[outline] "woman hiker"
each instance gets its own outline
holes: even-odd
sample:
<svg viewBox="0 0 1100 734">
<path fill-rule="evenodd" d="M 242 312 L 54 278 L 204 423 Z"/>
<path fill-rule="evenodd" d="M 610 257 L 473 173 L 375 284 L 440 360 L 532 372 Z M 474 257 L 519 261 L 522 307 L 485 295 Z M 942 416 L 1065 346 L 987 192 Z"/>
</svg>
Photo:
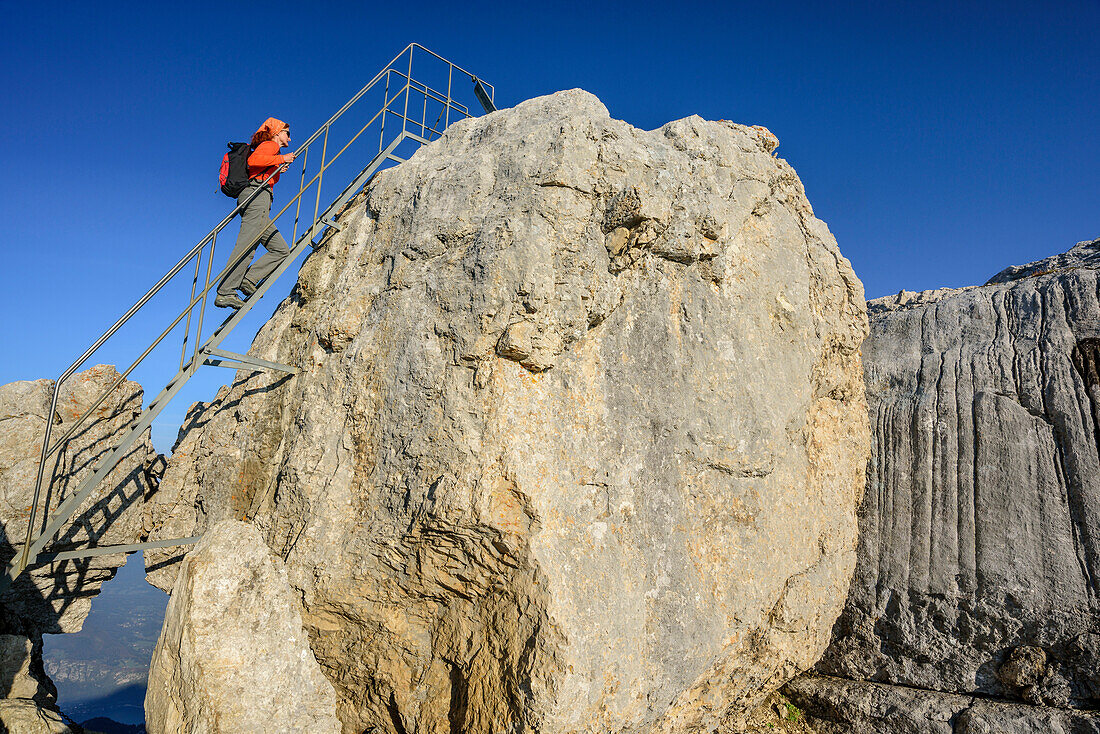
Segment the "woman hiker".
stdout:
<svg viewBox="0 0 1100 734">
<path fill-rule="evenodd" d="M 272 222 L 269 215 L 273 197 L 273 186 L 295 157 L 294 153 L 278 154 L 290 141 L 289 125 L 275 118 L 268 118 L 251 138 L 252 151 L 248 159 L 249 185 L 238 195 L 238 205 L 243 204 L 269 175 L 273 174 L 260 191 L 241 213 L 242 225 L 236 244 L 229 258 L 230 269 L 218 285 L 214 306 L 240 309 L 244 303 L 234 291 L 239 290 L 247 298 L 253 294 L 258 286 L 289 254 L 289 247 Z M 257 244 L 263 244 L 268 251 L 250 265 L 250 261 Z"/>
</svg>

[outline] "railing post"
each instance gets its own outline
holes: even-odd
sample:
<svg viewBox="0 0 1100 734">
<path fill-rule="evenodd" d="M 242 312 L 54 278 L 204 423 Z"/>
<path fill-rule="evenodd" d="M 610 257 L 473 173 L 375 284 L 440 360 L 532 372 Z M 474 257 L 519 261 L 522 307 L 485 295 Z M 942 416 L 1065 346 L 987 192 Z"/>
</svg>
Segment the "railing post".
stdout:
<svg viewBox="0 0 1100 734">
<path fill-rule="evenodd" d="M 41 450 L 40 459 L 28 523 L 25 543 L 20 556 L 18 572 L 26 568 L 29 562 L 29 555 L 33 540 L 33 530 L 41 491 L 43 475 L 48 455 L 49 442 L 56 413 L 60 387 L 66 375 L 62 375 L 55 383 L 49 411 L 46 417 L 46 427 Z"/>
<path fill-rule="evenodd" d="M 412 77 L 411 78 L 413 55 L 413 47 L 410 45 L 408 68 L 406 79 L 405 92 L 405 99 L 402 126 L 402 133 L 406 132 L 407 119 L 408 113 L 409 97 L 411 93 Z"/>
<path fill-rule="evenodd" d="M 291 243 L 296 242 L 296 236 L 301 206 L 301 197 L 304 191 L 305 183 L 306 168 L 308 164 L 308 157 L 309 149 L 307 145 L 305 149 L 305 156 L 301 165 L 301 177 L 300 184 L 297 196 L 297 204 Z"/>
<path fill-rule="evenodd" d="M 422 113 L 422 119 L 421 123 L 422 131 L 421 136 L 426 138 L 426 109 L 428 96 L 425 92 Z"/>
<path fill-rule="evenodd" d="M 179 369 L 183 369 L 185 361 L 187 349 L 187 343 L 190 332 L 191 314 L 193 309 L 193 305 L 189 308 L 185 328 L 181 352 L 180 365 Z M 203 250 L 206 248 L 200 248 L 196 262 L 196 266 L 190 296 L 189 303 L 193 304 L 201 265 Z"/>
<path fill-rule="evenodd" d="M 319 203 L 320 199 L 327 152 L 327 142 L 329 135 L 329 128 L 326 126 L 322 152 L 322 156 L 320 164 L 320 168 L 317 180 L 317 192 L 315 204 L 315 210 L 311 226 L 311 228 L 316 226 L 318 211 L 319 213 Z"/>
<path fill-rule="evenodd" d="M 385 125 L 388 107 L 390 101 L 389 96 L 391 69 L 387 68 L 386 73 L 386 82 L 385 87 L 383 111 L 381 115 L 382 119 L 380 127 L 379 152 L 384 148 L 384 143 Z"/>
<path fill-rule="evenodd" d="M 449 113 L 451 106 L 452 84 L 453 71 L 454 67 L 453 63 L 449 63 L 448 76 L 446 110 L 444 131 L 449 127 Z"/>
<path fill-rule="evenodd" d="M 191 371 L 192 375 L 197 369 L 199 361 L 199 350 L 202 342 L 201 338 L 204 322 L 205 308 L 206 302 L 209 297 L 209 292 L 213 260 L 215 252 L 217 232 L 216 231 L 212 239 L 204 287 L 203 291 L 203 295 L 197 327 L 194 353 L 192 358 Z"/>
</svg>

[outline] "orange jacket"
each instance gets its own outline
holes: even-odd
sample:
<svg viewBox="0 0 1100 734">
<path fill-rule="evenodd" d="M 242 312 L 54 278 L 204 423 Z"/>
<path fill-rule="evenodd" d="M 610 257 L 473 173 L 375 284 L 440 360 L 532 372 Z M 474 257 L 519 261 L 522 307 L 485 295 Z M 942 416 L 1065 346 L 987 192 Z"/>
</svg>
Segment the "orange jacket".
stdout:
<svg viewBox="0 0 1100 734">
<path fill-rule="evenodd" d="M 248 159 L 249 178 L 263 180 L 266 176 L 276 171 L 281 164 L 285 162 L 285 157 L 279 154 L 279 146 L 272 141 L 273 137 L 284 129 L 289 127 L 287 123 L 269 116 L 252 136 L 251 143 L 253 150 Z M 279 180 L 280 174 L 276 173 L 268 182 L 271 187 Z"/>
<path fill-rule="evenodd" d="M 250 178 L 262 181 L 269 174 L 278 170 L 279 166 L 285 162 L 285 156 L 279 154 L 279 145 L 270 139 L 259 144 L 250 155 L 248 159 L 248 172 Z M 268 182 L 272 187 L 279 180 L 280 174 L 276 172 Z"/>
</svg>

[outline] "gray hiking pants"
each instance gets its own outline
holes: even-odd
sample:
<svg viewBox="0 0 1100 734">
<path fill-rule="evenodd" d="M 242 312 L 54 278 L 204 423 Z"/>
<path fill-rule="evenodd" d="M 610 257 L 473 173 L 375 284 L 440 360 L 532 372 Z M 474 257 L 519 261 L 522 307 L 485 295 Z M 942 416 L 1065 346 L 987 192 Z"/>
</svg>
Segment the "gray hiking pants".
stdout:
<svg viewBox="0 0 1100 734">
<path fill-rule="evenodd" d="M 229 258 L 231 268 L 218 285 L 217 291 L 218 295 L 232 295 L 245 279 L 257 286 L 289 255 L 289 247 L 272 222 L 269 215 L 273 199 L 271 189 L 265 187 L 241 214 L 242 220 L 241 229 L 234 248 Z M 259 186 L 251 182 L 238 197 L 238 204 L 242 204 Z M 262 244 L 268 251 L 250 265 L 250 260 L 258 244 Z"/>
</svg>

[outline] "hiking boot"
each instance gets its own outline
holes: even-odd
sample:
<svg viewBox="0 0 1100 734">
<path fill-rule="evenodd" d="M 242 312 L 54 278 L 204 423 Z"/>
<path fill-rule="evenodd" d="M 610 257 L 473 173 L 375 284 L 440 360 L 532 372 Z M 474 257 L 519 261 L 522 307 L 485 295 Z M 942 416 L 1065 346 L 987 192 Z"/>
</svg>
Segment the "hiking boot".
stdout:
<svg viewBox="0 0 1100 734">
<path fill-rule="evenodd" d="M 258 287 L 246 279 L 245 278 L 237 289 L 247 298 L 252 296 Z"/>
<path fill-rule="evenodd" d="M 243 307 L 244 303 L 236 294 L 224 295 L 218 294 L 214 301 L 214 306 L 221 308 L 231 308 L 238 310 Z"/>
</svg>

